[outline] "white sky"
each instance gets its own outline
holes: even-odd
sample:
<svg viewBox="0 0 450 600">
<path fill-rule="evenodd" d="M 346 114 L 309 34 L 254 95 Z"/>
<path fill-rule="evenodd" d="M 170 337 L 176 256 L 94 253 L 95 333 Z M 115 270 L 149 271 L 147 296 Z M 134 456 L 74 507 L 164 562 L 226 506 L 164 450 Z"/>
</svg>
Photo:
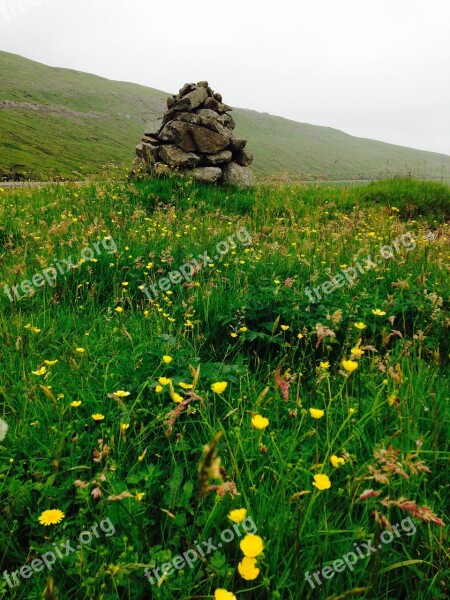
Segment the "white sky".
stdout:
<svg viewBox="0 0 450 600">
<path fill-rule="evenodd" d="M 333 127 L 355 135 L 450 154 L 450 1 L 445 0 L 227 0 L 223 2 L 210 0 L 68 0 L 0 0 L 0 48 L 49 65 L 77 69 L 114 79 L 134 82 L 174 93 L 187 81 L 208 80 L 229 104 L 282 116 L 302 122 Z"/>
</svg>

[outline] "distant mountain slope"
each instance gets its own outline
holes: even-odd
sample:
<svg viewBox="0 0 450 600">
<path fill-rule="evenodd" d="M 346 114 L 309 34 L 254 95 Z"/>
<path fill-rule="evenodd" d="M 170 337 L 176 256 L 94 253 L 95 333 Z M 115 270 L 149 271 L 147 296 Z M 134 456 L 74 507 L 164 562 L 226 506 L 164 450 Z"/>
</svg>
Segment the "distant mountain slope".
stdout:
<svg viewBox="0 0 450 600">
<path fill-rule="evenodd" d="M 135 146 L 139 141 L 147 120 L 165 110 L 168 93 L 134 84 L 114 81 L 72 70 L 49 67 L 13 54 L 0 52 L 0 178 L 17 173 L 28 177 L 47 176 L 79 177 L 100 172 L 106 165 L 131 163 Z M 254 170 L 262 176 L 286 174 L 292 177 L 336 179 L 370 178 L 401 173 L 424 177 L 450 177 L 450 156 L 411 149 L 348 135 L 332 128 L 315 126 L 245 109 L 235 109 L 233 113 L 238 124 L 236 132 L 249 140 L 248 147 L 255 154 Z"/>
</svg>

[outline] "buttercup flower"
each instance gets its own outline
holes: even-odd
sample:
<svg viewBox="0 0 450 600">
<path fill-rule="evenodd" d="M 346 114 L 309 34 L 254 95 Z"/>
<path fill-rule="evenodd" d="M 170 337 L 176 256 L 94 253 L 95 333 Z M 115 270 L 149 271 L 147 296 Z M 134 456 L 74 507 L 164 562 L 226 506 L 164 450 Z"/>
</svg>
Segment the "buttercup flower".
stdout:
<svg viewBox="0 0 450 600">
<path fill-rule="evenodd" d="M 179 382 L 179 386 L 183 388 L 184 389 L 189 390 L 187 389 L 192 389 L 193 385 L 191 384 L 187 384 L 183 382 Z"/>
<path fill-rule="evenodd" d="M 229 383 L 225 382 L 217 382 L 211 385 L 211 387 L 212 391 L 218 394 L 223 393 L 227 387 Z"/>
<path fill-rule="evenodd" d="M 354 408 L 349 408 L 349 411 L 348 411 L 350 415 L 354 414 L 356 411 Z"/>
<path fill-rule="evenodd" d="M 364 353 L 364 351 L 357 347 L 355 347 L 351 349 L 351 354 L 356 358 L 360 358 Z"/>
<path fill-rule="evenodd" d="M 115 308 L 115 312 L 120 313 L 124 312 L 123 311 L 123 308 L 120 306 L 119 306 Z"/>
<path fill-rule="evenodd" d="M 42 525 L 47 526 L 60 523 L 65 516 L 61 510 L 57 509 L 47 510 L 43 511 L 41 515 L 38 518 L 39 523 Z"/>
<path fill-rule="evenodd" d="M 239 523 L 243 521 L 245 519 L 247 511 L 245 508 L 241 508 L 243 509 L 237 509 L 233 510 L 228 514 L 228 518 L 235 523 Z"/>
<path fill-rule="evenodd" d="M 281 329 L 284 331 L 287 331 L 290 327 L 286 325 L 281 325 Z"/>
<path fill-rule="evenodd" d="M 323 361 L 325 362 L 320 362 L 320 367 L 323 369 L 327 369 L 331 366 L 330 365 L 329 361 Z"/>
<path fill-rule="evenodd" d="M 56 360 L 44 360 L 44 364 L 48 366 L 52 366 L 56 364 L 58 362 L 57 358 Z"/>
<path fill-rule="evenodd" d="M 333 467 L 337 468 L 341 465 L 345 464 L 345 460 L 342 458 L 335 455 L 332 455 L 330 458 L 331 464 L 332 462 Z"/>
<path fill-rule="evenodd" d="M 172 398 L 175 402 L 179 403 L 183 401 L 184 399 L 181 395 L 175 392 L 174 394 L 173 392 Z"/>
<path fill-rule="evenodd" d="M 41 376 L 45 374 L 47 372 L 47 368 L 44 366 L 39 369 L 35 371 L 32 371 L 33 374 L 37 376 Z"/>
<path fill-rule="evenodd" d="M 141 502 L 142 498 L 146 495 L 145 494 L 144 492 L 139 493 L 139 492 L 135 494 L 135 497 L 138 503 Z"/>
<path fill-rule="evenodd" d="M 314 480 L 313 485 L 318 488 L 317 489 L 321 490 L 325 490 L 331 488 L 331 484 L 330 480 L 327 475 L 323 474 L 317 474 L 315 475 L 314 476 Z"/>
<path fill-rule="evenodd" d="M 240 328 L 239 331 L 242 332 L 247 332 L 248 330 L 248 328 L 244 326 Z"/>
<path fill-rule="evenodd" d="M 120 398 L 126 397 L 130 395 L 130 392 L 125 391 L 121 390 L 119 390 L 115 392 L 112 393 L 116 396 Z"/>
<path fill-rule="evenodd" d="M 70 405 L 75 408 L 80 406 L 82 403 L 82 401 L 78 400 L 74 401 L 72 401 Z"/>
<path fill-rule="evenodd" d="M 121 431 L 126 431 L 130 426 L 130 424 L 128 423 L 123 423 L 120 425 Z"/>
<path fill-rule="evenodd" d="M 233 593 L 226 590 L 222 588 L 215 589 L 214 600 L 236 600 L 236 596 Z"/>
<path fill-rule="evenodd" d="M 154 388 L 155 390 L 155 392 L 159 393 L 163 390 L 163 386 L 162 385 L 158 385 Z"/>
<path fill-rule="evenodd" d="M 352 360 L 343 360 L 342 363 L 343 368 L 348 372 L 350 373 L 356 370 L 358 366 L 358 363 Z"/>
<path fill-rule="evenodd" d="M 97 422 L 104 420 L 104 415 L 99 413 L 96 413 L 91 415 L 93 420 Z"/>
<path fill-rule="evenodd" d="M 310 408 L 309 410 L 311 417 L 315 419 L 319 419 L 323 417 L 324 415 L 324 410 L 320 409 Z"/>
<path fill-rule="evenodd" d="M 77 349 L 76 347 L 76 352 L 79 353 L 85 353 L 85 349 L 80 347 L 78 347 Z"/>
<path fill-rule="evenodd" d="M 165 364 L 169 364 L 173 359 L 172 357 L 168 355 L 164 355 L 162 358 L 162 360 Z"/>
<path fill-rule="evenodd" d="M 383 316 L 387 313 L 384 311 L 379 310 L 381 309 L 372 309 L 372 313 L 375 315 L 379 316 Z"/>
<path fill-rule="evenodd" d="M 256 429 L 260 429 L 261 430 L 266 428 L 269 424 L 269 420 L 266 418 L 258 414 L 252 417 L 252 424 Z"/>
<path fill-rule="evenodd" d="M 240 541 L 240 547 L 242 551 L 246 557 L 255 557 L 262 553 L 264 549 L 262 537 L 252 534 L 248 534 Z"/>
<path fill-rule="evenodd" d="M 238 569 L 239 573 L 243 579 L 251 581 L 257 578 L 260 572 L 260 569 L 256 568 L 256 558 L 250 557 L 245 556 L 239 564 L 238 562 Z"/>
<path fill-rule="evenodd" d="M 169 384 L 171 380 L 168 378 L 164 377 L 160 377 L 159 376 L 158 381 L 162 386 L 165 386 Z"/>
<path fill-rule="evenodd" d="M 297 336 L 298 339 L 302 339 L 304 337 L 300 332 Z"/>
<path fill-rule="evenodd" d="M 358 330 L 362 330 L 366 328 L 367 326 L 362 322 L 355 322 L 354 325 Z"/>
</svg>

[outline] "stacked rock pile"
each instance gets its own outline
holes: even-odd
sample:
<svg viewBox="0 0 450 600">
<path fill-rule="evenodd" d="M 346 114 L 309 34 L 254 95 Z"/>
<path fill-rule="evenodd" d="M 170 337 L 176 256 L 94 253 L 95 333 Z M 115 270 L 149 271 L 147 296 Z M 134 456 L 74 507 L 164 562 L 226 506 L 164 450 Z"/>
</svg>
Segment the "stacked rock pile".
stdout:
<svg viewBox="0 0 450 600">
<path fill-rule="evenodd" d="M 253 184 L 253 175 L 249 167 L 253 160 L 253 156 L 246 148 L 247 140 L 233 135 L 236 122 L 230 114 L 231 107 L 223 103 L 221 95 L 212 91 L 207 82 L 185 84 L 178 94 L 168 98 L 167 103 L 168 109 L 162 117 L 152 121 L 147 125 L 142 142 L 136 148 L 136 159 L 133 171 L 161 174 L 171 172 L 177 172 L 201 181 L 247 186 Z"/>
</svg>

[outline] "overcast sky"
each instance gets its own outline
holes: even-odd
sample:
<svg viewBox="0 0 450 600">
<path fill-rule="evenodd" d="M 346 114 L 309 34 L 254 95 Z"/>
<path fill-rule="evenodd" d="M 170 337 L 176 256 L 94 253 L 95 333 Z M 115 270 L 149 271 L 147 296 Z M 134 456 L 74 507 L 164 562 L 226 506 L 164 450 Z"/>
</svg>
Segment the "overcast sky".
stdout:
<svg viewBox="0 0 450 600">
<path fill-rule="evenodd" d="M 443 0 L 197 0 L 0 0 L 0 49 L 18 54 L 49 65 L 77 69 L 114 79 L 134 82 L 174 93 L 187 81 L 208 80 L 229 104 L 282 116 L 302 122 L 333 127 L 355 135 L 450 154 L 450 1 Z"/>
</svg>

